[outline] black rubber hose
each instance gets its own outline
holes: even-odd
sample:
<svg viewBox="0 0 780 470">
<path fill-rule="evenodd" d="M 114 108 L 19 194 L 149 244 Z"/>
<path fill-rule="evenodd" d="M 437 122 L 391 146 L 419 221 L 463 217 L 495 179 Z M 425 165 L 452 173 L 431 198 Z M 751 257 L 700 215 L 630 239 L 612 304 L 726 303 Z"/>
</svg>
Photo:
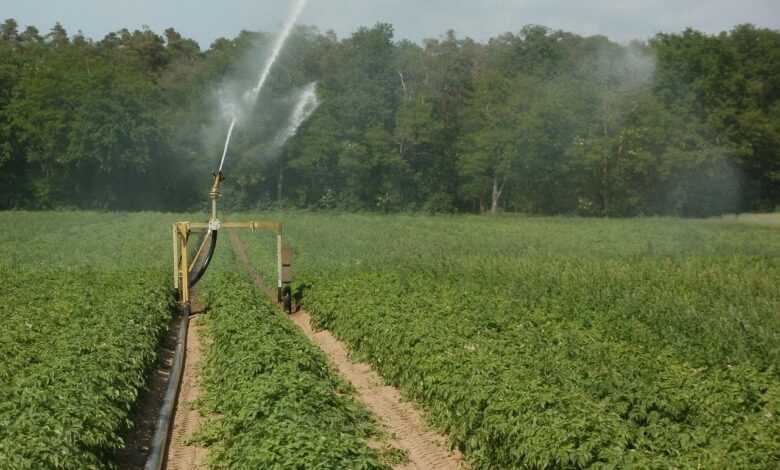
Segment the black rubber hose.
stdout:
<svg viewBox="0 0 780 470">
<path fill-rule="evenodd" d="M 145 470 L 161 470 L 164 462 L 178 394 L 183 372 L 186 350 L 186 344 L 189 318 L 186 314 L 181 319 L 173 366 L 158 420 L 156 424 L 155 433 L 151 445 L 151 451 L 145 465 Z"/>
<path fill-rule="evenodd" d="M 201 266 L 195 266 L 189 274 L 189 287 L 193 288 L 205 273 L 208 268 L 216 248 L 217 238 L 218 231 L 214 230 L 208 235 L 210 238 L 210 244 L 207 252 L 204 258 L 204 261 L 199 263 L 196 260 L 196 265 L 198 264 Z"/>
</svg>

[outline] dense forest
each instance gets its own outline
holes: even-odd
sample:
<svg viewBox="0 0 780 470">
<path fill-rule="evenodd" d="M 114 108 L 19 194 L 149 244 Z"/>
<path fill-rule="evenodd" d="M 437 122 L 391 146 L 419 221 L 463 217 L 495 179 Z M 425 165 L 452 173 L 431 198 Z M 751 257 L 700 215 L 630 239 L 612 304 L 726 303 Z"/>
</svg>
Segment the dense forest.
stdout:
<svg viewBox="0 0 780 470">
<path fill-rule="evenodd" d="M 739 211 L 767 211 L 780 205 L 780 32 L 744 24 L 714 36 L 690 29 L 620 45 L 603 36 L 585 37 L 532 24 L 482 43 L 450 33 L 421 43 L 395 40 L 391 24 L 378 24 L 341 39 L 309 27 L 297 27 L 250 116 L 241 118 L 228 154 L 225 204 L 231 209 L 283 207 L 377 211 L 496 212 L 622 216 L 665 214 L 700 216 Z M 160 35 L 148 29 L 110 33 L 100 41 L 69 34 L 60 23 L 46 33 L 9 19 L 0 26 L 0 209 L 76 208 L 118 210 L 194 210 L 205 205 L 210 176 L 218 163 L 227 129 L 217 103 L 226 90 L 251 88 L 274 39 L 273 34 L 243 31 L 235 39 L 218 39 L 206 50 L 171 28 Z M 289 140 L 278 139 L 305 85 L 316 81 L 320 106 Z"/>
</svg>

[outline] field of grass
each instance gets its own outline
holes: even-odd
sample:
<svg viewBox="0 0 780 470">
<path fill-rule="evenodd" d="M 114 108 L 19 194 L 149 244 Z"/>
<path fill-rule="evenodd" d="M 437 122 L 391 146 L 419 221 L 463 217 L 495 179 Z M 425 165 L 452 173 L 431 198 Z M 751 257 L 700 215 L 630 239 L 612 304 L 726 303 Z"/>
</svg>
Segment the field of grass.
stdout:
<svg viewBox="0 0 780 470">
<path fill-rule="evenodd" d="M 780 233 L 772 225 L 670 219 L 606 220 L 499 217 L 442 217 L 281 214 L 296 255 L 294 266 L 300 289 L 305 289 L 304 304 L 321 326 L 332 330 L 409 397 L 424 404 L 434 425 L 447 432 L 476 468 L 617 466 L 721 468 L 725 467 L 776 468 L 780 460 L 780 290 Z M 273 272 L 271 245 L 263 237 L 241 234 L 266 275 Z"/>
<path fill-rule="evenodd" d="M 295 249 L 295 286 L 318 324 L 331 330 L 402 392 L 425 407 L 432 425 L 447 432 L 475 468 L 620 467 L 777 468 L 780 461 L 780 233 L 771 218 L 593 220 L 566 218 L 384 216 L 292 213 L 237 215 L 230 220 L 276 218 L 286 222 L 286 236 Z M 31 213 L 0 213 L 0 315 L 4 320 L 0 348 L 0 468 L 100 468 L 112 465 L 135 400 L 171 314 L 170 223 L 182 217 L 170 214 Z M 264 301 L 238 267 L 223 236 L 215 263 L 204 279 L 200 293 L 212 309 L 206 321 L 213 347 L 207 352 L 205 408 L 214 418 L 203 434 L 216 468 L 311 466 L 314 462 L 345 468 L 380 468 L 383 460 L 365 442 L 375 431 L 364 410 L 350 400 L 348 388 L 330 373 L 322 355 Z M 261 274 L 274 276 L 274 239 L 265 234 L 241 233 Z"/>
</svg>

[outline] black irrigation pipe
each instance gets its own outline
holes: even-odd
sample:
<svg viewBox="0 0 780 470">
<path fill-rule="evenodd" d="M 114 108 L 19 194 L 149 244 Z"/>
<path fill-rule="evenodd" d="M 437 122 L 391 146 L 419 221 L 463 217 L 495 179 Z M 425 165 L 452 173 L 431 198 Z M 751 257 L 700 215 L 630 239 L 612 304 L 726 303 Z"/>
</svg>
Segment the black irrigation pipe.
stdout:
<svg viewBox="0 0 780 470">
<path fill-rule="evenodd" d="M 158 420 L 155 429 L 155 433 L 151 445 L 151 451 L 144 466 L 145 470 L 161 470 L 164 462 L 178 395 L 181 382 L 186 351 L 186 344 L 189 318 L 186 313 L 181 316 L 181 322 L 178 335 L 173 366 Z"/>
<path fill-rule="evenodd" d="M 209 266 L 216 248 L 218 231 L 214 230 L 205 235 L 210 238 L 208 241 L 209 245 L 207 253 L 198 260 L 196 260 L 196 264 L 200 264 L 197 268 L 193 265 L 193 269 L 189 274 L 189 285 L 191 289 L 193 288 L 205 273 Z M 207 242 L 204 238 L 204 244 Z"/>
</svg>

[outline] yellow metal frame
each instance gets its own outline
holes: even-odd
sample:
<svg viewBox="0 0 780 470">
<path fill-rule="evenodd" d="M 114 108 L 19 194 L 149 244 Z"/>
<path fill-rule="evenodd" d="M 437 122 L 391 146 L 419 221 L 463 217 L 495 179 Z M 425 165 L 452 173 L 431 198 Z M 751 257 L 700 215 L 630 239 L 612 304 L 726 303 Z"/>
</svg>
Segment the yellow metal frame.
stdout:
<svg viewBox="0 0 780 470">
<path fill-rule="evenodd" d="M 283 267 L 283 226 L 280 222 L 272 221 L 231 222 L 225 223 L 220 222 L 217 216 L 217 201 L 220 195 L 221 183 L 225 180 L 222 171 L 214 174 L 214 180 L 209 195 L 211 202 L 211 215 L 208 223 L 178 222 L 172 225 L 173 255 L 174 270 L 173 268 L 174 286 L 179 292 L 180 306 L 186 309 L 190 306 L 191 295 L 189 281 L 189 274 L 193 266 L 194 261 L 198 258 L 205 245 L 201 245 L 193 260 L 189 260 L 187 247 L 192 233 L 214 230 L 218 232 L 223 229 L 248 229 L 254 231 L 262 230 L 275 232 L 277 236 L 277 290 L 281 293 L 284 281 L 289 283 L 289 279 L 283 280 L 285 273 L 289 278 L 289 259 Z"/>
<path fill-rule="evenodd" d="M 179 292 L 179 300 L 182 307 L 190 305 L 191 295 L 189 284 L 189 273 L 195 260 L 189 260 L 187 247 L 192 233 L 207 231 L 211 228 L 211 223 L 196 223 L 185 221 L 172 224 L 173 255 L 174 273 L 173 278 L 174 286 Z M 220 224 L 220 231 L 226 229 L 248 229 L 252 231 L 272 231 L 276 233 L 277 239 L 277 288 L 282 289 L 282 274 L 283 224 L 275 221 L 252 221 L 250 222 L 229 222 Z"/>
</svg>

